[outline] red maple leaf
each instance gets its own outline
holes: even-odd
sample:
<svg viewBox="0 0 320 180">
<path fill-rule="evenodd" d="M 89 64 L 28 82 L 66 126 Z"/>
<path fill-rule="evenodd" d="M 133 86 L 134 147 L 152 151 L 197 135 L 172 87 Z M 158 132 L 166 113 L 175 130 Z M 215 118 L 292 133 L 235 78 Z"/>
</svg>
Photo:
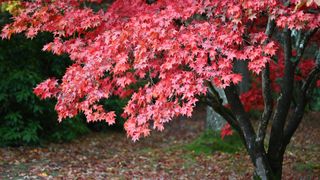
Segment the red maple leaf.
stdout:
<svg viewBox="0 0 320 180">
<path fill-rule="evenodd" d="M 221 137 L 223 140 L 225 136 L 231 136 L 233 133 L 232 129 L 230 125 L 230 124 L 227 123 L 222 127 L 221 132 Z"/>
</svg>

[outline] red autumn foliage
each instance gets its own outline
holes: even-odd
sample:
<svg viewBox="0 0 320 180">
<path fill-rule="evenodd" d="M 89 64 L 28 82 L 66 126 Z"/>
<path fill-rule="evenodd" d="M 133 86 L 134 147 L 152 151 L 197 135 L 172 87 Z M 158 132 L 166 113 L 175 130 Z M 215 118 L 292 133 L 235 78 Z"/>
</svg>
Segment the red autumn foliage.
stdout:
<svg viewBox="0 0 320 180">
<path fill-rule="evenodd" d="M 277 91 L 278 87 L 275 80 L 283 75 L 283 55 L 279 54 L 281 43 L 274 39 L 266 43 L 267 36 L 264 32 L 267 20 L 266 13 L 275 20 L 278 29 L 287 27 L 291 29 L 304 30 L 319 28 L 320 15 L 316 13 L 308 13 L 306 9 L 318 8 L 314 4 L 319 1 L 310 2 L 300 5 L 301 1 L 292 1 L 292 6 L 286 6 L 277 0 L 245 0 L 231 1 L 205 0 L 201 1 L 189 0 L 159 0 L 152 4 L 148 4 L 143 0 L 117 0 L 113 2 L 100 0 L 62 0 L 56 1 L 37 0 L 33 1 L 23 1 L 20 8 L 13 18 L 13 23 L 6 25 L 2 31 L 2 38 L 10 38 L 13 33 L 24 33 L 27 37 L 32 38 L 40 32 L 51 32 L 54 36 L 54 41 L 44 46 L 43 50 L 52 52 L 57 55 L 68 54 L 74 63 L 67 69 L 61 81 L 50 79 L 38 85 L 33 91 L 42 98 L 53 97 L 57 98 L 56 110 L 61 120 L 67 117 L 72 117 L 81 112 L 85 114 L 88 121 L 105 120 L 110 124 L 114 124 L 114 113 L 105 111 L 99 103 L 100 99 L 107 99 L 112 95 L 124 96 L 133 95 L 124 110 L 124 116 L 128 118 L 124 126 L 129 136 L 134 140 L 150 134 L 150 128 L 163 130 L 164 124 L 179 115 L 186 115 L 190 117 L 199 95 L 207 94 L 206 80 L 212 82 L 217 86 L 222 88 L 241 82 L 241 76 L 233 71 L 233 65 L 236 60 L 247 61 L 249 69 L 255 77 L 257 83 L 254 89 L 242 95 L 246 110 L 254 108 L 260 109 L 263 104 L 258 75 L 262 70 L 267 62 L 271 62 L 273 87 Z M 314 65 L 313 60 L 304 60 L 299 66 L 300 71 L 295 79 L 302 80 Z M 134 92 L 129 86 L 142 81 L 146 83 Z M 99 4 L 108 7 L 97 10 L 91 9 L 91 4 Z M 274 55 L 278 57 L 277 61 L 271 60 Z"/>
<path fill-rule="evenodd" d="M 230 124 L 226 123 L 228 124 L 225 124 L 221 130 L 221 137 L 223 140 L 225 136 L 229 136 L 233 134 L 233 132 L 231 128 Z"/>
</svg>

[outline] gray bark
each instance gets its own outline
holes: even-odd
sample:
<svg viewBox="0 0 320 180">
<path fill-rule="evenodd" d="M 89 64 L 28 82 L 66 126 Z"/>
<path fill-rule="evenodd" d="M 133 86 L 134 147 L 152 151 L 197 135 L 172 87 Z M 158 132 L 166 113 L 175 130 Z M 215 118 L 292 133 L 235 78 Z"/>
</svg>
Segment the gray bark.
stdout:
<svg viewBox="0 0 320 180">
<path fill-rule="evenodd" d="M 213 107 L 207 106 L 207 110 L 206 125 L 206 129 L 216 131 L 222 130 L 220 129 L 226 124 L 226 120 L 220 115 L 211 108 Z M 219 94 L 220 98 L 223 100 L 223 104 L 226 104 L 227 102 L 227 100 L 224 91 L 221 89 L 215 88 Z"/>
<path fill-rule="evenodd" d="M 206 124 L 206 128 L 211 130 L 218 131 L 226 124 L 226 120 L 220 115 L 211 108 L 213 107 L 207 106 L 207 113 Z M 247 66 L 248 66 L 246 61 L 236 61 L 235 64 L 235 70 L 243 76 L 242 80 L 239 84 L 239 90 L 241 93 L 246 92 L 250 89 L 250 76 L 249 71 Z M 223 101 L 223 104 L 227 104 L 227 99 L 225 94 L 223 90 L 218 88 L 215 88 L 217 92 L 218 92 L 220 97 Z"/>
</svg>

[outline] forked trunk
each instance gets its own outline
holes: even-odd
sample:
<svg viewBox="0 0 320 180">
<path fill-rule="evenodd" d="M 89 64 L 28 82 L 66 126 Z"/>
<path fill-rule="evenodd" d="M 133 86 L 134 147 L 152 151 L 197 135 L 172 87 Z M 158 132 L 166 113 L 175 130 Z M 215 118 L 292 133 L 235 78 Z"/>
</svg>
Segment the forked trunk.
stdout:
<svg viewBox="0 0 320 180">
<path fill-rule="evenodd" d="M 274 161 L 267 161 L 269 160 L 265 157 L 267 156 L 258 155 L 254 163 L 255 167 L 254 172 L 254 179 L 257 180 L 280 180 L 282 175 L 282 158 L 280 158 Z"/>
</svg>

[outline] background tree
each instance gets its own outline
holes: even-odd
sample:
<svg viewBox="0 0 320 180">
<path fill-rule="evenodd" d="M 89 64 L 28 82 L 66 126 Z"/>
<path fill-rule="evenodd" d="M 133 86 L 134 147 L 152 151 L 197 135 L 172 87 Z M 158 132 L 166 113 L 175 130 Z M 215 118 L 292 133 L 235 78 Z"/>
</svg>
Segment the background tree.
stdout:
<svg viewBox="0 0 320 180">
<path fill-rule="evenodd" d="M 150 134 L 150 128 L 163 130 L 163 125 L 175 116 L 182 115 L 190 116 L 199 96 L 208 94 L 207 103 L 226 120 L 240 135 L 255 167 L 255 174 L 262 179 L 281 178 L 283 155 L 292 136 L 301 122 L 307 102 L 319 76 L 319 53 L 313 52 L 312 60 L 305 59 L 303 55 L 306 48 L 312 46 L 319 51 L 319 42 L 310 43 L 319 36 L 319 2 L 311 0 L 305 1 L 280 1 L 274 0 L 258 1 L 254 0 L 224 1 L 209 0 L 195 1 L 163 0 L 150 3 L 143 0 L 118 0 L 113 2 L 97 0 L 73 0 L 47 1 L 38 0 L 21 3 L 21 8 L 16 11 L 13 23 L 6 25 L 2 32 L 2 38 L 10 38 L 11 34 L 23 32 L 31 39 L 40 32 L 46 31 L 54 34 L 54 40 L 42 49 L 57 54 L 68 54 L 73 62 L 61 79 L 51 78 L 38 85 L 33 91 L 41 98 L 55 97 L 57 101 L 56 108 L 60 121 L 67 117 L 72 117 L 80 112 L 84 113 L 88 121 L 104 120 L 110 124 L 115 123 L 115 113 L 104 109 L 100 102 L 114 95 L 122 97 L 132 93 L 130 86 L 140 82 L 145 82 L 142 87 L 134 91 L 124 110 L 123 117 L 127 118 L 125 125 L 126 132 L 134 141 Z M 252 88 L 243 97 L 239 96 L 237 85 L 241 80 L 241 75 L 234 71 L 235 61 L 247 61 L 250 72 L 254 75 Z M 254 128 L 246 111 L 251 108 L 253 101 L 256 108 L 263 108 L 258 128 Z M 229 105 L 224 107 L 213 85 L 224 89 Z M 269 143 L 266 148 L 264 143 L 269 122 L 272 124 Z M 93 3 L 105 3 L 106 8 L 95 10 Z M 299 96 L 292 96 L 295 92 Z M 249 97 L 254 97 L 255 102 Z"/>
</svg>

